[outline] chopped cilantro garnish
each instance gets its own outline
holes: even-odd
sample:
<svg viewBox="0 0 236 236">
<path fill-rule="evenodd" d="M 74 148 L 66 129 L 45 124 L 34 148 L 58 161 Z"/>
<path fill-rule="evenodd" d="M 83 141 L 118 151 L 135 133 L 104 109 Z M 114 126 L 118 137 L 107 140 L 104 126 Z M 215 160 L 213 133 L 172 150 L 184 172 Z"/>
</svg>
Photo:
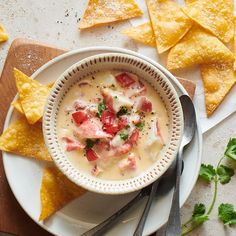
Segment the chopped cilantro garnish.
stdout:
<svg viewBox="0 0 236 236">
<path fill-rule="evenodd" d="M 106 108 L 106 106 L 104 102 L 104 101 L 98 104 L 98 114 L 97 112 L 98 117 L 101 117 L 102 113 Z"/>
<path fill-rule="evenodd" d="M 121 107 L 121 108 L 117 113 L 117 117 L 121 117 L 120 116 L 128 114 L 128 109 L 125 107 Z"/>
<path fill-rule="evenodd" d="M 129 134 L 127 133 L 123 133 L 125 132 L 119 134 L 121 139 L 123 140 L 127 140 L 129 136 Z"/>
<path fill-rule="evenodd" d="M 95 140 L 90 139 L 86 139 L 86 148 L 89 149 L 93 147 L 96 142 Z"/>
<path fill-rule="evenodd" d="M 228 143 L 224 154 L 225 154 L 225 156 L 231 159 L 236 160 L 236 138 L 231 138 Z"/>
<path fill-rule="evenodd" d="M 129 129 L 130 127 L 129 123 L 128 125 L 125 126 L 126 129 Z"/>
<path fill-rule="evenodd" d="M 145 125 L 145 123 L 143 122 L 141 122 L 135 125 L 140 131 L 142 131 Z"/>
</svg>

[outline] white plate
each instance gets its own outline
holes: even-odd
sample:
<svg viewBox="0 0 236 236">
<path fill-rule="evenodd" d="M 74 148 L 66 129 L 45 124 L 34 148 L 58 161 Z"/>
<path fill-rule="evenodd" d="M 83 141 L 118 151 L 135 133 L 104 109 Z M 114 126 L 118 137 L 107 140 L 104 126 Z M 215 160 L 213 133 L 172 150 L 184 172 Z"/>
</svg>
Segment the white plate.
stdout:
<svg viewBox="0 0 236 236">
<path fill-rule="evenodd" d="M 109 216 L 134 197 L 135 193 L 122 195 L 112 196 L 92 193 L 88 193 L 80 198 L 75 200 L 56 213 L 48 220 L 44 224 L 38 221 L 38 217 L 40 213 L 40 200 L 39 196 L 43 165 L 44 164 L 39 162 L 8 153 L 3 153 L 3 162 L 7 178 L 10 186 L 16 198 L 22 207 L 31 218 L 42 227 L 53 234 L 57 235 L 66 236 L 78 235 L 94 226 Z M 89 48 L 75 50 L 62 55 L 50 61 L 35 72 L 32 77 L 41 82 L 47 84 L 59 77 L 62 72 L 76 62 L 86 57 L 100 53 L 113 52 L 121 52 L 137 56 L 146 60 L 158 67 L 163 73 L 169 76 L 170 80 L 180 95 L 186 92 L 177 80 L 166 70 L 150 59 L 134 52 L 125 49 L 106 47 L 91 47 Z M 182 206 L 189 195 L 197 179 L 201 162 L 202 146 L 202 135 L 198 124 L 198 128 L 193 141 L 185 153 L 185 166 L 181 181 L 180 201 Z M 171 192 L 160 198 L 155 200 L 152 207 L 144 229 L 144 235 L 150 234 L 158 229 L 166 222 L 169 213 L 171 198 Z M 132 235 L 141 215 L 145 201 L 143 201 L 125 216 L 122 221 L 105 235 L 124 235 L 128 236 Z M 4 129 L 8 127 L 11 122 L 16 117 L 16 113 L 10 107 L 6 119 Z"/>
</svg>

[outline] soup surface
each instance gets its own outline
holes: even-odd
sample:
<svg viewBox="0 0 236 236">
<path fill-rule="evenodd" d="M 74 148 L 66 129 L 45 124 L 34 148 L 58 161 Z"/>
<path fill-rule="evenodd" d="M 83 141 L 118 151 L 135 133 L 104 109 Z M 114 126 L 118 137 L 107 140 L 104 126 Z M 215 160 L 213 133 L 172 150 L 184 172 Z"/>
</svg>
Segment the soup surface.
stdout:
<svg viewBox="0 0 236 236">
<path fill-rule="evenodd" d="M 81 171 L 88 173 L 99 178 L 110 180 L 120 180 L 135 177 L 152 165 L 158 158 L 160 152 L 168 138 L 168 119 L 167 112 L 161 99 L 152 86 L 135 75 L 127 72 L 115 71 L 103 71 L 89 77 L 85 78 L 72 87 L 63 100 L 59 111 L 57 127 L 59 137 L 62 147 L 71 163 Z"/>
</svg>

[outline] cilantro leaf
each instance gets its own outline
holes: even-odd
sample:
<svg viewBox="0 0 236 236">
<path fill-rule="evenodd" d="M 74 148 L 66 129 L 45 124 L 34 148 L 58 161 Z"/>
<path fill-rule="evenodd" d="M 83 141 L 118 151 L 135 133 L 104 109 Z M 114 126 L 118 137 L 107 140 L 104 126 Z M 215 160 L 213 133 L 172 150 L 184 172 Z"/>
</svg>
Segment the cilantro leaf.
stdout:
<svg viewBox="0 0 236 236">
<path fill-rule="evenodd" d="M 219 180 L 221 184 L 226 184 L 230 181 L 232 176 L 234 175 L 234 171 L 233 169 L 223 165 L 220 165 L 217 169 L 217 175 L 219 176 Z"/>
<path fill-rule="evenodd" d="M 142 131 L 145 125 L 145 123 L 143 122 L 141 122 L 135 125 L 140 131 Z"/>
<path fill-rule="evenodd" d="M 129 134 L 127 133 L 121 133 L 119 134 L 121 139 L 123 140 L 127 140 L 129 136 Z"/>
<path fill-rule="evenodd" d="M 195 204 L 194 207 L 193 213 L 192 215 L 192 219 L 193 223 L 192 221 L 193 226 L 199 225 L 203 223 L 209 219 L 209 216 L 207 215 L 205 215 L 206 210 L 206 206 L 204 204 L 200 203 L 199 204 Z"/>
<path fill-rule="evenodd" d="M 208 182 L 209 182 L 213 179 L 216 174 L 216 172 L 213 166 L 211 165 L 209 165 L 201 164 L 200 172 L 199 173 L 199 177 L 200 177 L 204 180 Z"/>
<path fill-rule="evenodd" d="M 102 113 L 106 108 L 106 106 L 104 102 L 104 101 L 98 104 L 98 114 L 97 112 L 98 117 L 101 117 Z"/>
<path fill-rule="evenodd" d="M 196 226 L 204 223 L 204 222 L 209 220 L 209 216 L 207 215 L 199 215 L 201 216 L 197 216 L 193 218 L 193 226 Z"/>
<path fill-rule="evenodd" d="M 96 142 L 97 141 L 95 141 L 91 139 L 86 139 L 86 148 L 87 148 L 89 149 L 93 147 Z"/>
<path fill-rule="evenodd" d="M 234 211 L 234 206 L 231 204 L 225 203 L 227 204 L 222 203 L 218 208 L 218 216 L 221 221 L 223 221 L 224 225 L 231 225 L 236 224 L 236 211 Z"/>
<path fill-rule="evenodd" d="M 129 124 L 125 126 L 125 129 L 130 129 L 130 125 Z"/>
<path fill-rule="evenodd" d="M 121 108 L 117 113 L 117 117 L 119 117 L 128 113 L 128 109 L 125 107 L 121 107 Z"/>
<path fill-rule="evenodd" d="M 206 208 L 204 204 L 200 203 L 199 204 L 195 204 L 194 207 L 194 208 L 193 212 L 192 217 L 197 217 L 205 214 L 206 210 Z"/>
<path fill-rule="evenodd" d="M 225 151 L 224 155 L 229 158 L 236 161 L 236 138 L 231 138 L 228 143 Z"/>
</svg>

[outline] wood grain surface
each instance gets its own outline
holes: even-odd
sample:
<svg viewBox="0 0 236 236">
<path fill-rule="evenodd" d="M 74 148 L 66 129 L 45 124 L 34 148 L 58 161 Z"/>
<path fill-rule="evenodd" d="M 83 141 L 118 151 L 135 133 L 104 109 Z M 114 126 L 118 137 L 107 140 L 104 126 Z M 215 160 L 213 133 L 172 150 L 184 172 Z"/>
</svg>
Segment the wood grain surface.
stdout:
<svg viewBox="0 0 236 236">
<path fill-rule="evenodd" d="M 0 80 L 0 133 L 2 133 L 5 117 L 11 102 L 16 93 L 16 89 L 12 71 L 15 66 L 29 76 L 34 73 L 37 69 L 50 60 L 55 57 L 66 52 L 66 50 L 55 48 L 51 46 L 26 39 L 15 39 L 13 42 L 9 50 L 2 73 Z M 40 227 L 25 213 L 16 200 L 8 185 L 3 166 L 1 155 L 3 154 L 0 151 L 0 232 L 7 232 L 19 236 L 48 236 L 52 235 L 48 233 Z M 178 78 L 190 95 L 192 98 L 195 91 L 195 84 L 189 80 Z"/>
</svg>

